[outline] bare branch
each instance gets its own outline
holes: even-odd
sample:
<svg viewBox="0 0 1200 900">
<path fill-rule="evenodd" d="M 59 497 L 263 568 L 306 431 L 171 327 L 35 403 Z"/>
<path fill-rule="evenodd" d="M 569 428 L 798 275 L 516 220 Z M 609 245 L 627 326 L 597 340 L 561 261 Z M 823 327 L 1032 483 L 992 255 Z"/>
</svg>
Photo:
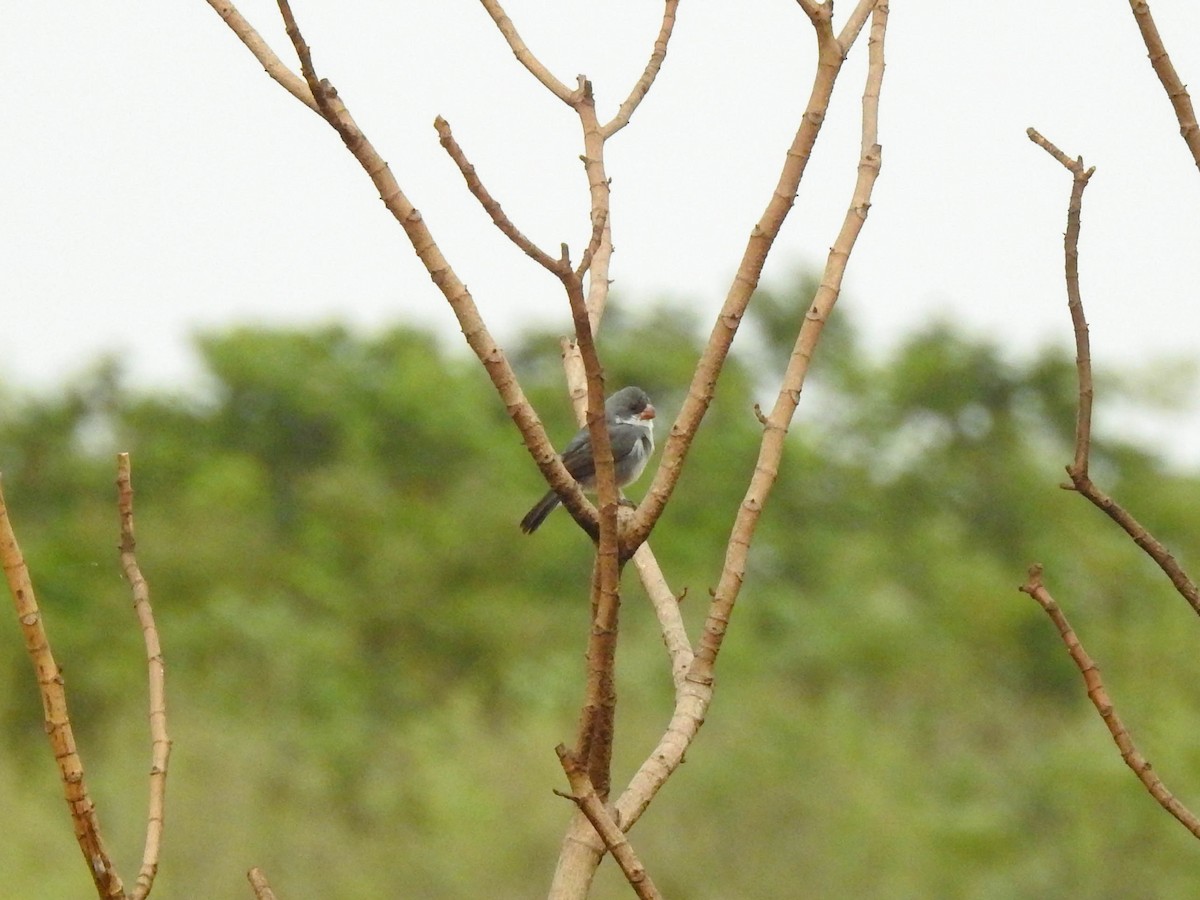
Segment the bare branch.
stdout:
<svg viewBox="0 0 1200 900">
<path fill-rule="evenodd" d="M 592 332 L 599 330 L 609 290 L 609 268 L 612 254 L 610 205 L 611 191 L 604 161 L 605 136 L 598 121 L 591 83 L 581 76 L 577 102 L 573 105 L 579 117 L 583 133 L 584 152 L 581 157 L 588 183 L 590 200 L 590 216 L 594 231 L 600 229 L 600 237 L 589 259 L 589 276 L 586 303 Z"/>
<path fill-rule="evenodd" d="M 672 678 L 677 694 L 681 689 L 694 655 L 682 618 L 679 600 L 670 589 L 648 542 L 642 544 L 634 554 L 633 561 L 658 619 L 663 639 L 671 664 Z"/>
<path fill-rule="evenodd" d="M 1045 150 L 1062 165 L 1074 174 L 1076 174 L 1083 169 L 1082 158 L 1073 160 L 1066 154 L 1034 128 L 1030 127 L 1026 132 L 1031 141 L 1040 146 Z"/>
<path fill-rule="evenodd" d="M 94 805 L 89 795 L 68 712 L 63 675 L 54 658 L 27 568 L 12 528 L 3 494 L 0 491 L 0 557 L 24 638 L 26 649 L 34 668 L 43 705 L 45 725 L 64 789 L 77 840 L 100 898 L 125 898 L 124 887 L 105 847 Z"/>
<path fill-rule="evenodd" d="M 504 10 L 499 0 L 481 0 L 482 4 L 495 23 L 517 59 L 535 78 L 552 93 L 568 105 L 574 105 L 576 98 L 576 92 L 572 90 L 555 76 L 541 63 L 524 42 L 513 23 Z"/>
<path fill-rule="evenodd" d="M 305 80 L 290 70 L 275 54 L 257 32 L 244 18 L 232 3 L 219 0 L 207 0 L 210 5 L 263 66 L 268 75 L 295 97 L 315 112 L 320 112 Z"/>
<path fill-rule="evenodd" d="M 551 257 L 516 228 L 498 203 L 483 184 L 476 171 L 455 139 L 448 123 L 439 115 L 434 124 L 439 136 L 439 141 L 459 169 L 465 180 L 468 188 L 491 218 L 499 230 L 523 252 L 552 273 L 558 274 L 560 269 L 559 262 Z"/>
<path fill-rule="evenodd" d="M 356 128 L 352 129 L 339 117 L 330 101 L 330 96 L 337 94 L 331 85 L 318 79 L 312 59 L 310 48 L 304 40 L 290 6 L 289 0 L 277 0 L 287 35 L 291 41 L 301 64 L 301 72 L 307 84 L 318 111 L 341 136 L 348 146 L 355 140 L 361 140 L 362 136 Z"/>
<path fill-rule="evenodd" d="M 750 545 L 760 516 L 776 480 L 786 435 L 803 389 L 814 351 L 837 301 L 849 258 L 869 211 L 874 184 L 880 172 L 882 151 L 878 141 L 878 105 L 885 65 L 884 46 L 889 9 L 887 0 L 879 0 L 874 7 L 869 43 L 868 69 L 862 101 L 862 122 L 858 178 L 841 229 L 829 253 L 822 280 L 799 331 L 774 407 L 769 412 L 753 476 L 732 528 L 720 581 L 714 592 L 688 680 L 706 683 L 712 679 L 713 667 L 742 584 Z"/>
<path fill-rule="evenodd" d="M 575 276 L 580 279 L 586 274 L 591 266 L 593 258 L 598 251 L 602 243 L 607 223 L 607 207 L 599 211 L 597 216 L 593 216 L 593 229 L 587 245 L 575 270 Z M 592 328 L 595 330 L 595 323 Z"/>
<path fill-rule="evenodd" d="M 1167 576 L 1178 593 L 1186 600 L 1196 613 L 1200 616 L 1200 593 L 1196 585 L 1165 546 L 1152 535 L 1146 528 L 1118 503 L 1094 484 L 1089 476 L 1085 475 L 1078 479 L 1072 478 L 1074 488 L 1118 524 L 1134 542 L 1139 547 L 1154 561 Z"/>
<path fill-rule="evenodd" d="M 601 589 L 600 560 L 598 555 L 593 566 L 590 588 L 592 626 L 589 633 L 586 655 L 587 667 L 586 671 L 585 698 L 581 707 L 574 757 L 582 761 L 589 774 L 589 780 L 605 799 L 609 794 L 611 757 L 615 734 L 616 691 L 615 686 L 615 652 L 618 633 L 619 595 L 603 598 Z"/>
<path fill-rule="evenodd" d="M 1078 244 L 1081 227 L 1081 213 L 1082 195 L 1095 169 L 1085 168 L 1081 157 L 1073 160 L 1033 128 L 1028 128 L 1027 135 L 1073 174 L 1073 186 L 1068 208 L 1068 223 L 1064 237 L 1065 273 L 1069 309 L 1075 333 L 1077 374 L 1079 389 L 1074 462 L 1068 469 L 1073 478 L 1077 475 L 1087 478 L 1094 392 L 1091 366 L 1089 333 L 1080 294 L 1078 260 Z"/>
<path fill-rule="evenodd" d="M 1096 485 L 1090 478 L 1088 467 L 1091 439 L 1091 424 L 1094 395 L 1087 324 L 1080 294 L 1078 268 L 1078 243 L 1080 231 L 1082 193 L 1095 169 L 1085 169 L 1081 157 L 1073 160 L 1031 127 L 1026 131 L 1032 141 L 1042 147 L 1073 174 L 1073 187 L 1068 210 L 1068 224 L 1064 240 L 1066 283 L 1076 343 L 1076 359 L 1079 393 L 1074 460 L 1066 467 L 1073 488 L 1116 522 L 1137 545 L 1152 558 L 1196 613 L 1200 616 L 1200 590 L 1165 547 L 1125 509 Z"/>
<path fill-rule="evenodd" d="M 601 130 L 603 138 L 607 139 L 627 125 L 633 113 L 649 91 L 666 57 L 669 41 L 674 27 L 679 0 L 666 0 L 661 26 L 654 43 L 654 47 L 645 69 L 625 101 L 621 104 L 617 113 Z"/>
<path fill-rule="evenodd" d="M 1099 668 L 1087 653 L 1061 610 L 1043 584 L 1041 565 L 1034 565 L 1029 570 L 1029 578 L 1018 590 L 1031 596 L 1044 610 L 1054 623 L 1072 659 L 1084 678 L 1088 696 L 1116 743 L 1122 758 L 1157 802 L 1195 836 L 1200 838 L 1200 820 L 1169 791 L 1153 770 L 1151 764 L 1137 748 L 1130 734 L 1118 715 L 1101 679 Z"/>
<path fill-rule="evenodd" d="M 801 5 L 813 21 L 818 43 L 818 64 L 806 109 L 787 153 L 778 182 L 762 216 L 752 230 L 740 263 L 721 310 L 718 315 L 680 411 L 672 427 L 652 482 L 625 539 L 629 550 L 635 549 L 649 535 L 673 491 L 695 434 L 712 400 L 714 388 L 751 297 L 757 287 L 765 261 L 794 202 L 798 188 L 826 114 L 836 79 L 849 48 L 843 47 L 833 35 L 829 20 L 829 6 L 802 1 Z"/>
<path fill-rule="evenodd" d="M 682 764 L 687 750 L 703 724 L 713 696 L 713 686 L 711 681 L 703 683 L 687 677 L 677 689 L 674 709 L 662 736 L 652 752 L 648 755 L 616 802 L 615 807 L 618 818 L 626 830 L 633 826 L 674 771 Z"/>
<path fill-rule="evenodd" d="M 1188 92 L 1170 60 L 1146 0 L 1130 0 L 1130 6 L 1138 26 L 1151 63 L 1173 107 L 1180 128 L 1180 132 L 1192 155 L 1196 166 L 1200 169 L 1200 127 Z"/>
<path fill-rule="evenodd" d="M 150 604 L 149 589 L 136 560 L 133 514 L 133 494 L 128 453 L 119 453 L 118 458 L 118 507 L 120 519 L 120 557 L 123 571 L 131 586 L 135 611 L 142 628 L 148 663 L 149 705 L 152 758 L 150 773 L 148 822 L 142 863 L 132 895 L 133 900 L 142 900 L 151 892 L 158 867 L 164 821 L 165 791 L 171 743 L 167 731 L 165 699 L 165 666 L 158 634 Z"/>
<path fill-rule="evenodd" d="M 858 4 L 847 21 L 838 37 L 838 42 L 844 52 L 848 52 L 850 48 L 856 40 L 862 28 L 871 14 L 878 0 L 859 0 Z"/>
<path fill-rule="evenodd" d="M 589 634 L 587 682 L 583 718 L 588 723 L 588 733 L 580 740 L 581 756 L 586 760 L 591 780 L 602 795 L 607 798 L 616 703 L 614 670 L 620 600 L 619 591 L 620 567 L 617 515 L 619 496 L 616 484 L 614 459 L 604 411 L 605 393 L 603 372 L 596 350 L 581 282 L 567 264 L 563 268 L 562 281 L 566 289 L 576 332 L 576 344 L 583 362 L 587 385 L 587 426 L 594 453 L 599 530 L 592 589 L 593 624 Z"/>
<path fill-rule="evenodd" d="M 449 123 L 439 115 L 433 124 L 439 135 L 439 142 L 454 162 L 463 176 L 469 190 L 478 201 L 500 231 L 524 253 L 557 277 L 562 278 L 570 266 L 564 267 L 570 256 L 565 251 L 562 257 L 555 259 L 535 244 L 516 227 L 484 184 L 462 148 L 454 137 Z M 604 229 L 605 215 L 594 220 L 592 233 L 579 265 L 574 269 L 574 277 L 580 279 L 585 274 L 600 243 Z"/>
<path fill-rule="evenodd" d="M 618 864 L 637 896 L 643 900 L 661 900 L 661 896 L 619 825 L 612 819 L 601 797 L 591 783 L 587 770 L 581 760 L 563 745 L 558 744 L 556 751 L 572 790 L 569 799 L 573 800 L 591 823 Z"/>
</svg>

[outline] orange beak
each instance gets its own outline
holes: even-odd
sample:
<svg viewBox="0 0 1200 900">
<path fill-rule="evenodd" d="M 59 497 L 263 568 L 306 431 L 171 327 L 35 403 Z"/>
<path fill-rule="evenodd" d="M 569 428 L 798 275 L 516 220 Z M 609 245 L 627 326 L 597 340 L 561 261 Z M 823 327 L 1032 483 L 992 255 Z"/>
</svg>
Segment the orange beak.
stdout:
<svg viewBox="0 0 1200 900">
<path fill-rule="evenodd" d="M 638 414 L 638 419 L 647 420 L 654 419 L 656 415 L 656 411 L 652 405 L 648 404 L 647 405 L 644 410 Z"/>
</svg>

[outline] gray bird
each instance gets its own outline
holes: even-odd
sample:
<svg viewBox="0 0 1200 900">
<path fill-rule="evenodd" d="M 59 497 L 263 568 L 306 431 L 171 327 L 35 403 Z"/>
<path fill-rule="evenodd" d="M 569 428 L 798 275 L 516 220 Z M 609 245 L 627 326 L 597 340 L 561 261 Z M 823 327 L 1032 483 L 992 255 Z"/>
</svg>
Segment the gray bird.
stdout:
<svg viewBox="0 0 1200 900">
<path fill-rule="evenodd" d="M 653 420 L 656 414 L 647 394 L 640 387 L 628 386 L 614 393 L 605 403 L 605 419 L 612 448 L 616 484 L 618 488 L 631 484 L 641 475 L 653 450 Z M 568 471 L 585 491 L 592 492 L 596 490 L 595 463 L 589 431 L 584 426 L 571 440 L 561 454 L 562 461 Z M 521 530 L 526 534 L 534 532 L 560 501 L 558 494 L 551 489 L 526 515 L 520 523 Z"/>
</svg>

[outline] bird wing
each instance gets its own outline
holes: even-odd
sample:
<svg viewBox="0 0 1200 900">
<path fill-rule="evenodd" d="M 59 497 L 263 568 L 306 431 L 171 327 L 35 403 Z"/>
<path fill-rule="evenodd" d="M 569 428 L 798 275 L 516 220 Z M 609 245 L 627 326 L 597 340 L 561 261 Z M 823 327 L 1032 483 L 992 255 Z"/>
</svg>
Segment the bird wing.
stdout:
<svg viewBox="0 0 1200 900">
<path fill-rule="evenodd" d="M 592 446 L 587 429 L 582 429 L 571 441 L 562 453 L 562 461 L 574 478 L 582 484 L 588 485 L 595 475 L 595 462 L 592 451 Z M 624 422 L 608 422 L 608 428 L 614 461 L 621 460 L 633 453 L 640 442 L 647 438 L 646 428 L 639 424 Z"/>
<path fill-rule="evenodd" d="M 564 465 L 576 480 L 582 482 L 594 476 L 595 469 L 589 434 L 586 427 L 578 432 L 567 445 L 561 455 Z"/>
</svg>

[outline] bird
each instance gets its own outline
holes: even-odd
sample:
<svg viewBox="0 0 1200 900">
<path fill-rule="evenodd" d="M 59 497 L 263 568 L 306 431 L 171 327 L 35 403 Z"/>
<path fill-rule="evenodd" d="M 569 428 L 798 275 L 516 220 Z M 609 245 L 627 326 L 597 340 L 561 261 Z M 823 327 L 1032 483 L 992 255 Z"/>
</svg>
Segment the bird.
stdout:
<svg viewBox="0 0 1200 900">
<path fill-rule="evenodd" d="M 612 449 L 616 486 L 620 488 L 632 483 L 641 475 L 654 448 L 653 423 L 656 413 L 647 393 L 637 386 L 627 386 L 611 395 L 605 403 L 605 420 Z M 568 471 L 585 491 L 596 492 L 595 463 L 589 431 L 586 426 L 576 433 L 561 453 L 562 462 Z M 560 502 L 558 493 L 551 488 L 520 522 L 521 530 L 527 534 L 534 532 Z"/>
</svg>

